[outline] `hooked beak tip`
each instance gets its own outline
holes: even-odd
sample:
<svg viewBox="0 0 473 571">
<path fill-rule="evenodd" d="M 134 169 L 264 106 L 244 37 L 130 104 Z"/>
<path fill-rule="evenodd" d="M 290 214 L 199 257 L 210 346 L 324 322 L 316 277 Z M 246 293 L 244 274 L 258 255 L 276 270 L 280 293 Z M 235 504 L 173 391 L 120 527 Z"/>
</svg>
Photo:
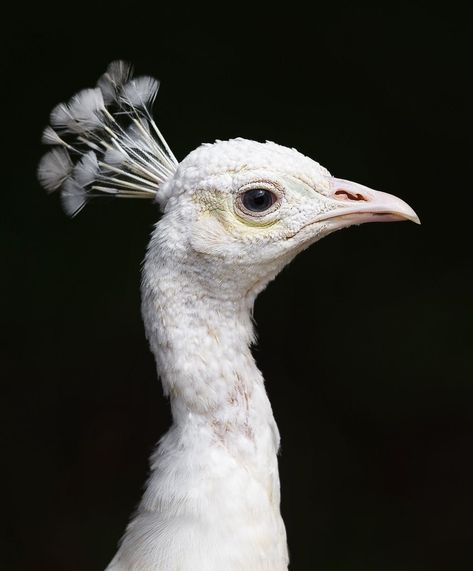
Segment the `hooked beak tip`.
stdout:
<svg viewBox="0 0 473 571">
<path fill-rule="evenodd" d="M 393 217 L 397 217 L 401 221 L 410 221 L 416 224 L 421 225 L 421 221 L 415 211 L 404 202 L 407 208 L 403 208 L 401 212 L 395 211 L 392 214 Z"/>
</svg>

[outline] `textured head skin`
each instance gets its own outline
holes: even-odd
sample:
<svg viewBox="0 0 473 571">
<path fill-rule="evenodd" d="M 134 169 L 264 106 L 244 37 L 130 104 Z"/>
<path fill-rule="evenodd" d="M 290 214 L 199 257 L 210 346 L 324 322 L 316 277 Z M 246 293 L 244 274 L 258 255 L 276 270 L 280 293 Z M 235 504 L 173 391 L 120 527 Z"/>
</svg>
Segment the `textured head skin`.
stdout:
<svg viewBox="0 0 473 571">
<path fill-rule="evenodd" d="M 159 198 L 165 214 L 157 229 L 159 235 L 162 229 L 175 250 L 186 257 L 188 265 L 194 265 L 211 290 L 216 286 L 227 294 L 243 295 L 251 290 L 260 291 L 296 254 L 324 236 L 340 228 L 378 218 L 381 212 L 387 219 L 416 218 L 415 213 L 404 203 L 398 199 L 355 184 L 333 178 L 324 167 L 295 150 L 269 142 L 263 143 L 240 139 L 201 145 L 180 163 L 175 175 L 160 189 Z M 242 204 L 242 193 L 254 188 L 269 189 L 277 199 L 272 207 L 261 213 L 249 212 Z M 391 199 L 387 207 L 379 197 L 387 197 Z"/>
</svg>

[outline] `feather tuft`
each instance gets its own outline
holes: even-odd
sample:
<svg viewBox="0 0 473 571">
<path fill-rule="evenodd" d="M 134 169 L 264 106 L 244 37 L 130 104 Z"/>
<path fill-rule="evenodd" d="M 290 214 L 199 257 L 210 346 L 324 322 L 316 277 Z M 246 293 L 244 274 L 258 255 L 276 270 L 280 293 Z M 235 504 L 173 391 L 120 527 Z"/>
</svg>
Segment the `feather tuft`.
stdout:
<svg viewBox="0 0 473 571">
<path fill-rule="evenodd" d="M 65 182 L 62 194 L 62 201 L 63 207 L 67 214 L 73 217 L 84 207 L 88 199 L 90 193 L 91 185 L 97 180 L 99 168 L 96 156 L 93 151 L 89 151 L 78 161 L 72 170 L 72 176 Z"/>
<path fill-rule="evenodd" d="M 69 103 L 61 103 L 56 106 L 51 113 L 50 120 L 53 127 L 60 132 L 79 133 L 86 131 L 91 131 L 103 126 L 103 114 L 105 107 L 101 90 L 98 87 L 93 89 L 84 89 L 72 97 Z"/>
<path fill-rule="evenodd" d="M 73 177 L 81 187 L 85 188 L 93 183 L 98 178 L 99 172 L 99 168 L 96 155 L 93 151 L 89 151 L 78 161 L 73 170 Z"/>
<path fill-rule="evenodd" d="M 67 151 L 60 147 L 53 148 L 53 149 L 42 157 L 38 166 L 38 178 L 43 187 L 49 192 L 53 192 L 59 188 L 66 180 L 70 175 L 73 167 L 73 163 Z"/>
<path fill-rule="evenodd" d="M 98 87 L 94 89 L 84 89 L 72 97 L 69 103 L 59 103 L 51 112 L 50 120 L 53 127 L 60 132 L 69 133 L 80 133 L 84 131 L 92 131 L 103 125 L 103 119 L 102 115 L 105 109 L 102 93 Z"/>
<path fill-rule="evenodd" d="M 41 159 L 38 171 L 39 181 L 48 192 L 60 189 L 62 204 L 67 214 L 74 217 L 91 198 L 114 195 L 118 197 L 155 199 L 164 207 L 165 198 L 159 198 L 159 187 L 176 172 L 178 163 L 152 118 L 150 110 L 159 88 L 159 82 L 151 77 L 132 78 L 132 67 L 122 60 L 110 63 L 105 73 L 98 80 L 97 87 L 83 90 L 72 97 L 68 103 L 61 103 L 54 108 L 50 116 L 51 125 L 43 131 L 42 142 L 55 147 Z"/>
<path fill-rule="evenodd" d="M 153 105 L 155 99 L 159 89 L 159 82 L 154 78 L 147 76 L 143 76 L 131 80 L 124 85 L 120 93 L 120 101 L 130 107 L 145 110 Z"/>
<path fill-rule="evenodd" d="M 51 126 L 47 126 L 44 130 L 42 136 L 41 141 L 43 144 L 52 145 L 62 145 L 63 141 L 53 128 Z"/>
<path fill-rule="evenodd" d="M 83 209 L 87 202 L 87 194 L 84 188 L 79 185 L 72 177 L 65 182 L 61 197 L 61 201 L 63 208 L 67 215 L 73 217 L 79 213 Z"/>
<path fill-rule="evenodd" d="M 118 100 L 119 94 L 123 85 L 128 82 L 132 74 L 132 66 L 126 62 L 118 60 L 110 63 L 105 73 L 98 80 L 97 85 L 100 89 L 105 103 L 109 104 Z"/>
<path fill-rule="evenodd" d="M 111 148 L 106 151 L 103 158 L 103 162 L 111 166 L 118 167 L 122 165 L 126 160 L 128 156 L 126 152 L 116 148 Z"/>
</svg>

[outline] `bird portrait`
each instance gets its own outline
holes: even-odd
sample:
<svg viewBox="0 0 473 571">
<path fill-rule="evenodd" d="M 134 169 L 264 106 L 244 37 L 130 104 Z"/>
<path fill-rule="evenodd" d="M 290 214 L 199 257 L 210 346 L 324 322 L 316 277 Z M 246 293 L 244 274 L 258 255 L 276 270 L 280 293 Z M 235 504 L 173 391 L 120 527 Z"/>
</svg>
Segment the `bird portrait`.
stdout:
<svg viewBox="0 0 473 571">
<path fill-rule="evenodd" d="M 294 149 L 269 141 L 261 142 L 240 138 L 203 143 L 183 158 L 176 159 L 154 118 L 152 110 L 160 83 L 149 76 L 134 76 L 131 64 L 118 60 L 111 63 L 95 84 L 54 107 L 41 141 L 49 147 L 38 166 L 38 179 L 48 193 L 58 193 L 65 213 L 73 217 L 102 200 L 116 198 L 148 200 L 156 218 L 142 268 L 141 309 L 147 341 L 154 356 L 158 375 L 172 412 L 172 423 L 151 455 L 149 476 L 141 499 L 106 570 L 111 571 L 287 571 L 290 561 L 285 527 L 280 510 L 280 484 L 278 468 L 280 436 L 263 377 L 252 352 L 256 339 L 253 309 L 256 298 L 298 254 L 340 229 L 371 222 L 420 221 L 413 209 L 399 197 L 332 175 L 324 166 Z"/>
</svg>

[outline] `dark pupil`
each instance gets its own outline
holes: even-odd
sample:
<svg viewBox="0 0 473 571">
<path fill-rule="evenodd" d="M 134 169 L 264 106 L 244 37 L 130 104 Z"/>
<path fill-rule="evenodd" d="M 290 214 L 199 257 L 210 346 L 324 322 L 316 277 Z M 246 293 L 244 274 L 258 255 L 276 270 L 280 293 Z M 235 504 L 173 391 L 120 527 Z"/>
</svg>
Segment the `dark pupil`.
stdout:
<svg viewBox="0 0 473 571">
<path fill-rule="evenodd" d="M 273 203 L 273 196 L 271 192 L 267 190 L 263 189 L 253 189 L 244 193 L 243 198 L 243 204 L 247 209 L 251 211 L 260 212 L 268 209 Z"/>
</svg>

